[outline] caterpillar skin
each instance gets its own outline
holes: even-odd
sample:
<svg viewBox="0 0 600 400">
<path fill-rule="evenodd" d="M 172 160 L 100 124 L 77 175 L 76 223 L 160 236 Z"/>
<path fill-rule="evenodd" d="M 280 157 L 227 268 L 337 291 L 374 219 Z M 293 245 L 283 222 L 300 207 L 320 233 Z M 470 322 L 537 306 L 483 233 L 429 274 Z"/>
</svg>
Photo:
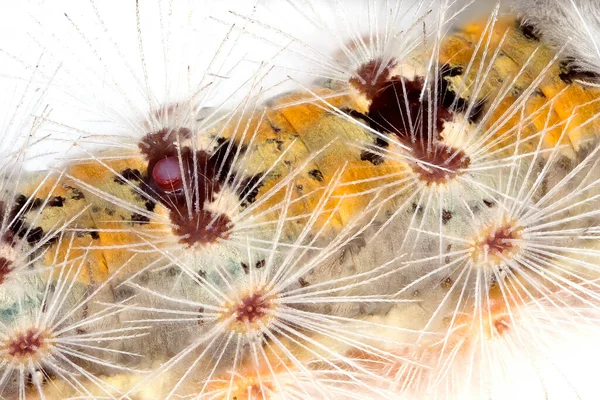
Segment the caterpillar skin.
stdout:
<svg viewBox="0 0 600 400">
<path fill-rule="evenodd" d="M 185 102 L 167 105 L 149 115 L 145 134 L 112 149 L 80 150 L 52 171 L 33 173 L 2 199 L 3 237 L 15 241 L 2 251 L 24 257 L 33 277 L 19 278 L 20 291 L 2 284 L 2 374 L 0 394 L 8 398 L 238 398 L 481 398 L 517 375 L 497 373 L 492 367 L 536 358 L 525 351 L 510 359 L 516 344 L 528 343 L 532 354 L 546 350 L 545 337 L 537 344 L 534 326 L 539 323 L 550 338 L 554 316 L 568 327 L 584 325 L 594 332 L 598 298 L 597 199 L 598 194 L 597 141 L 600 90 L 594 73 L 566 59 L 554 38 L 546 40 L 543 21 L 499 14 L 497 7 L 490 16 L 455 28 L 448 36 L 422 38 L 415 50 L 399 56 L 385 54 L 362 62 L 346 81 L 323 81 L 267 100 L 251 112 L 228 111 L 206 124 L 200 112 Z"/>
</svg>

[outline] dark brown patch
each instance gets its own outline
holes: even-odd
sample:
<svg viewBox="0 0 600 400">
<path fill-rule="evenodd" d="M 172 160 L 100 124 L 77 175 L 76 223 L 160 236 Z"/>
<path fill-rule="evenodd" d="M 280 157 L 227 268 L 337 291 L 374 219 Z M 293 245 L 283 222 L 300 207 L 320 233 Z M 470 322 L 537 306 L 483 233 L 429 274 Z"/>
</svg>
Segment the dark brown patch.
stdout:
<svg viewBox="0 0 600 400">
<path fill-rule="evenodd" d="M 414 163 L 413 168 L 427 184 L 443 183 L 450 179 L 453 179 L 469 166 L 470 160 L 462 150 L 457 151 L 451 147 L 438 143 L 434 143 L 429 150 L 425 145 L 413 146 L 413 156 L 418 159 L 418 162 Z"/>
<path fill-rule="evenodd" d="M 197 243 L 202 244 L 212 243 L 216 241 L 220 238 L 228 238 L 231 220 L 224 214 L 216 215 L 210 211 L 202 210 L 195 213 L 191 217 L 187 217 L 187 213 L 183 215 L 177 212 L 171 212 L 171 219 L 175 225 L 174 230 L 175 234 L 180 237 L 179 242 L 192 246 Z"/>
<path fill-rule="evenodd" d="M 430 118 L 429 113 L 429 101 L 426 96 L 421 100 L 421 93 L 425 83 L 423 77 L 417 77 L 413 80 L 406 80 L 400 77 L 393 77 L 373 100 L 368 113 L 370 126 L 377 131 L 383 133 L 389 132 L 394 134 L 403 142 L 422 142 L 428 139 L 427 122 Z M 450 121 L 453 117 L 452 113 L 444 107 L 437 107 L 437 112 L 433 119 L 433 139 L 437 140 L 445 122 Z M 413 128 L 411 132 L 411 122 Z"/>
<path fill-rule="evenodd" d="M 264 260 L 260 260 L 256 262 L 255 267 L 256 269 L 260 269 L 264 267 L 266 263 L 267 262 L 263 259 Z"/>
<path fill-rule="evenodd" d="M 181 164 L 187 188 L 173 191 L 166 191 L 160 187 L 149 177 L 141 187 L 147 194 L 148 199 L 157 199 L 170 210 L 171 220 L 175 226 L 174 231 L 176 235 L 187 235 L 179 241 L 191 245 L 196 241 L 200 243 L 208 243 L 227 236 L 231 221 L 225 215 L 217 216 L 213 224 L 209 227 L 201 225 L 213 220 L 213 213 L 203 209 L 206 202 L 214 200 L 217 193 L 219 193 L 230 170 L 237 150 L 236 146 L 229 146 L 228 142 L 222 141 L 219 147 L 213 154 L 202 151 L 194 151 L 190 148 L 186 147 L 177 152 L 174 147 L 158 152 L 149 152 L 150 156 L 158 154 L 169 157 L 177 157 Z M 150 158 L 148 162 L 148 169 L 150 172 L 159 159 Z M 187 206 L 186 191 L 191 198 L 192 206 Z M 193 215 L 188 215 L 191 208 Z M 147 204 L 147 208 L 154 206 Z"/>
<path fill-rule="evenodd" d="M 396 61 L 392 59 L 388 61 L 384 64 L 384 61 L 380 59 L 375 59 L 363 64 L 357 69 L 356 73 L 349 81 L 351 85 L 352 85 L 368 99 L 373 99 L 386 84 L 390 76 L 390 70 L 396 65 Z"/>
<path fill-rule="evenodd" d="M 164 128 L 158 131 L 149 133 L 143 137 L 138 146 L 147 159 L 156 161 L 169 156 L 176 156 L 177 152 L 177 143 L 190 137 L 192 132 L 186 128 L 170 129 L 172 128 Z M 151 167 L 147 170 L 151 171 Z"/>
</svg>

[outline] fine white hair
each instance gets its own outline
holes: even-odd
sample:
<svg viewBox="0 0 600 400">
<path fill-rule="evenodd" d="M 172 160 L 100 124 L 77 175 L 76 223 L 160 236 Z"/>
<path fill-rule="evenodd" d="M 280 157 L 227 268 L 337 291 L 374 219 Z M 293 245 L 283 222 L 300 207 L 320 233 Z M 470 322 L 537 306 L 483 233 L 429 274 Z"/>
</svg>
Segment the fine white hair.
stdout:
<svg viewBox="0 0 600 400">
<path fill-rule="evenodd" d="M 600 3 L 596 0 L 514 0 L 514 7 L 521 15 L 525 23 L 531 24 L 544 39 L 562 50 L 564 57 L 569 59 L 570 66 L 577 70 L 600 74 Z"/>
</svg>

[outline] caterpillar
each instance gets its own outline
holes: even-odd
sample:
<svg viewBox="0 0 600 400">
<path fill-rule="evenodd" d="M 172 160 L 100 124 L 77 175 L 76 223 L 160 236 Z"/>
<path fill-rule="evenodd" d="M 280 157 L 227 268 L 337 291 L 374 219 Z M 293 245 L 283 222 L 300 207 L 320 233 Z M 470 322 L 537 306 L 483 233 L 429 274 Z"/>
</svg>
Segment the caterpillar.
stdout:
<svg viewBox="0 0 600 400">
<path fill-rule="evenodd" d="M 600 107 L 597 43 L 598 7 L 587 0 L 500 3 L 439 1 L 383 2 L 374 0 L 359 6 L 308 1 L 284 6 L 269 2 L 208 18 L 204 10 L 182 2 L 128 2 L 117 18 L 113 4 L 68 4 L 28 15 L 30 39 L 43 55 L 33 61 L 4 49 L 3 56 L 27 77 L 23 91 L 43 93 L 14 135 L 24 137 L 2 149 L 11 161 L 2 166 L 0 274 L 0 394 L 3 398 L 260 399 L 291 398 L 504 398 L 593 397 L 592 378 L 583 366 L 595 358 L 598 309 L 598 138 Z M 281 11 L 335 43 L 323 54 L 314 38 L 305 40 L 272 17 Z M 24 171 L 50 141 L 65 149 L 50 167 Z M 254 41 L 267 45 L 257 62 L 235 52 Z M 128 17 L 132 46 L 119 43 L 120 16 Z M 201 43 L 215 55 L 204 63 L 186 50 Z M 67 98 L 79 105 L 72 116 L 59 105 Z M 46 25 L 56 17 L 63 25 Z M 561 351 L 574 348 L 565 360 Z"/>
</svg>

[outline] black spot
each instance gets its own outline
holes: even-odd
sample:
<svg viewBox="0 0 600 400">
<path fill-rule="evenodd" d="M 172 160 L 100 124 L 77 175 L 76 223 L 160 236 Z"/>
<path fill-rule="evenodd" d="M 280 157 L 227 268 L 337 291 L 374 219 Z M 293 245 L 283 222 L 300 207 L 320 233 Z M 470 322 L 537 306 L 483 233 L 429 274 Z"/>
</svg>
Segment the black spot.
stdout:
<svg viewBox="0 0 600 400">
<path fill-rule="evenodd" d="M 572 58 L 568 58 L 564 60 L 559 64 L 561 73 L 559 74 L 559 78 L 564 82 L 568 84 L 572 84 L 575 80 L 590 81 L 596 81 L 600 79 L 600 75 L 597 73 L 589 71 L 585 71 L 571 67 L 574 61 Z"/>
<path fill-rule="evenodd" d="M 34 244 L 40 242 L 44 236 L 44 233 L 42 228 L 40 227 L 36 227 L 32 229 L 27 234 L 27 242 L 31 244 Z"/>
<path fill-rule="evenodd" d="M 416 204 L 417 203 L 412 203 L 411 207 L 413 212 L 417 212 L 415 213 L 420 214 L 424 211 L 423 210 L 421 206 Z"/>
<path fill-rule="evenodd" d="M 254 202 L 259 193 L 260 189 L 263 185 L 262 178 L 262 173 L 254 176 L 247 178 L 243 181 L 238 190 L 238 194 L 242 202 L 242 206 L 245 206 Z"/>
<path fill-rule="evenodd" d="M 474 103 L 469 111 L 470 102 L 458 96 L 450 87 L 450 81 L 445 78 L 458 76 L 462 75 L 463 71 L 462 67 L 459 66 L 455 67 L 443 66 L 440 73 L 439 99 L 441 106 L 453 113 L 457 112 L 462 113 L 470 112 L 467 117 L 468 121 L 475 123 L 480 121 L 483 115 L 483 111 L 485 104 L 485 102 Z"/>
<path fill-rule="evenodd" d="M 298 282 L 302 288 L 306 287 L 310 284 L 303 278 L 301 276 L 298 280 Z"/>
<path fill-rule="evenodd" d="M 4 240 L 14 241 L 14 236 L 21 238 L 26 238 L 29 243 L 37 243 L 43 236 L 43 230 L 39 227 L 31 229 L 25 222 L 25 215 L 32 210 L 38 209 L 43 202 L 37 198 L 30 201 L 25 195 L 20 195 L 15 198 L 14 204 L 9 215 L 9 220 L 11 223 L 9 227 L 10 235 L 6 236 Z"/>
<path fill-rule="evenodd" d="M 462 75 L 464 72 L 464 70 L 462 66 L 453 66 L 455 67 L 448 66 L 444 66 L 446 67 L 442 69 L 442 72 L 443 76 L 453 77 Z"/>
<path fill-rule="evenodd" d="M 205 311 L 205 309 L 204 307 L 200 307 L 198 310 L 198 315 L 199 313 L 198 320 L 198 325 L 202 325 L 204 324 L 204 320 L 203 320 L 202 316 Z"/>
<path fill-rule="evenodd" d="M 64 202 L 66 199 L 60 196 L 56 196 L 52 198 L 52 199 L 48 201 L 47 205 L 51 207 L 63 207 L 64 203 Z"/>
<path fill-rule="evenodd" d="M 362 150 L 360 156 L 361 161 L 367 161 L 373 164 L 374 165 L 378 165 L 384 162 L 384 160 L 382 156 L 366 150 Z"/>
<path fill-rule="evenodd" d="M 489 208 L 490 208 L 494 207 L 496 203 L 494 201 L 490 200 L 483 200 L 483 203 Z"/>
<path fill-rule="evenodd" d="M 201 281 L 202 280 L 206 280 L 206 272 L 203 270 L 201 269 L 197 271 L 197 274 Z"/>
<path fill-rule="evenodd" d="M 151 221 L 150 220 L 149 218 L 145 216 L 140 214 L 135 213 L 131 215 L 131 219 L 133 223 L 146 224 L 147 224 Z"/>
<path fill-rule="evenodd" d="M 317 169 L 314 169 L 310 171 L 309 170 L 308 174 L 310 177 L 319 182 L 323 182 L 324 178 L 322 173 L 321 171 Z"/>
<path fill-rule="evenodd" d="M 20 195 L 16 197 L 13 208 L 13 212 L 16 211 L 20 211 L 24 214 L 30 211 L 38 209 L 43 203 L 41 199 L 36 198 L 28 202 L 29 199 L 25 195 Z"/>
<path fill-rule="evenodd" d="M 359 119 L 368 122 L 368 116 L 353 109 L 346 108 L 342 108 L 340 111 L 346 114 L 355 119 Z"/>
<path fill-rule="evenodd" d="M 524 37 L 530 40 L 536 41 L 540 41 L 540 39 L 537 35 L 535 31 L 535 27 L 531 24 L 527 22 L 519 21 L 517 21 L 517 24 L 520 30 Z"/>
<path fill-rule="evenodd" d="M 453 215 L 453 214 L 451 211 L 447 210 L 443 209 L 445 210 L 442 210 L 442 224 L 445 225 L 447 224 L 450 219 L 452 219 Z"/>
<path fill-rule="evenodd" d="M 271 128 L 274 133 L 278 133 L 281 132 L 282 129 L 276 126 L 270 119 L 266 118 L 267 122 Z"/>
<path fill-rule="evenodd" d="M 76 200 L 80 200 L 85 199 L 85 195 L 77 188 L 71 186 L 65 185 L 64 188 L 70 191 L 71 191 L 71 199 Z"/>
<path fill-rule="evenodd" d="M 375 141 L 375 145 L 381 148 L 388 148 L 389 146 L 389 142 L 383 138 L 379 136 L 378 136 Z"/>
<path fill-rule="evenodd" d="M 209 161 L 212 165 L 216 173 L 215 176 L 219 182 L 223 182 L 231 169 L 232 165 L 239 150 L 236 144 L 223 138 L 217 139 L 218 146 L 210 156 Z"/>
<path fill-rule="evenodd" d="M 279 151 L 283 151 L 283 147 L 284 141 L 282 140 L 275 140 L 275 143 L 277 143 L 277 150 Z"/>
<path fill-rule="evenodd" d="M 126 168 L 126 169 L 120 172 L 120 176 L 115 176 L 114 178 L 114 182 L 124 185 L 128 182 L 142 182 L 143 180 L 142 175 L 139 170 L 135 169 Z"/>
<path fill-rule="evenodd" d="M 153 212 L 155 208 L 156 204 L 156 202 L 152 200 L 149 200 L 145 202 L 145 207 L 148 211 Z"/>
<path fill-rule="evenodd" d="M 263 268 L 266 262 L 264 259 L 263 260 L 257 261 L 255 265 L 256 270 L 257 269 L 259 269 Z"/>
<path fill-rule="evenodd" d="M 134 288 L 125 285 L 121 285 L 113 289 L 114 297 L 115 295 L 115 300 L 120 301 L 128 299 L 133 297 L 137 294 Z"/>
<path fill-rule="evenodd" d="M 250 270 L 249 266 L 245 263 L 243 262 L 242 261 L 241 266 L 245 274 L 249 274 Z"/>
<path fill-rule="evenodd" d="M 89 233 L 92 238 L 92 239 L 96 240 L 100 238 L 99 233 L 96 231 L 90 231 Z"/>
<path fill-rule="evenodd" d="M 453 283 L 452 279 L 449 277 L 448 277 L 441 282 L 441 286 L 442 288 L 447 290 L 451 288 Z"/>
</svg>

